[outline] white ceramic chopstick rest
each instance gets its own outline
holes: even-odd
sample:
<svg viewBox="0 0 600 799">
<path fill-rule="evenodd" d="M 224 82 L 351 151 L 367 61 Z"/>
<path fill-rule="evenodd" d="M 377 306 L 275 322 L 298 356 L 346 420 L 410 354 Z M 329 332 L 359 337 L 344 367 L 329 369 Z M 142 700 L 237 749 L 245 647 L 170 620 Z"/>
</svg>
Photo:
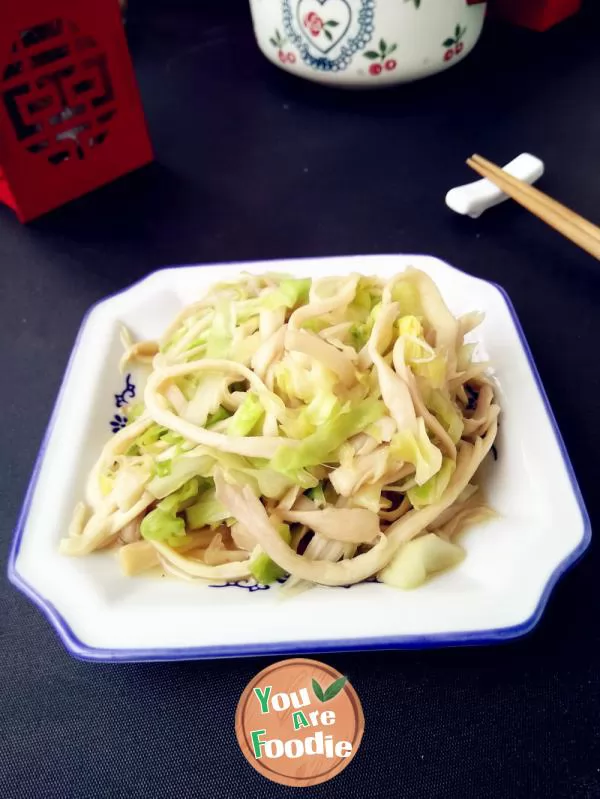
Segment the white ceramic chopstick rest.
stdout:
<svg viewBox="0 0 600 799">
<path fill-rule="evenodd" d="M 482 179 L 451 189 L 446 196 L 446 205 L 457 213 L 477 218 L 486 210 L 505 201 L 509 197 L 487 179 Z M 531 185 L 537 181 L 544 173 L 544 164 L 539 158 L 527 153 L 522 153 L 502 168 L 511 175 Z"/>
</svg>

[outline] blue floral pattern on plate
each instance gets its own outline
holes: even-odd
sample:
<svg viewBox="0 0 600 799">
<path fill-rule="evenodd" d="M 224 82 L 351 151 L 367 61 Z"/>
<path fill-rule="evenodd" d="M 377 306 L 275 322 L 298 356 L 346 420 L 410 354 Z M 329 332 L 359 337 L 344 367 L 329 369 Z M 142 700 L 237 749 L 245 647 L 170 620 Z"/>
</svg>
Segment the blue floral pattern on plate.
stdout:
<svg viewBox="0 0 600 799">
<path fill-rule="evenodd" d="M 218 588 L 233 587 L 245 589 L 251 593 L 258 591 L 267 590 L 273 586 L 258 583 L 253 579 L 244 579 L 237 581 L 231 581 L 219 584 L 209 585 L 210 588 Z M 378 583 L 378 578 L 374 576 L 361 582 L 366 583 Z M 283 584 L 287 581 L 288 577 L 277 579 L 277 584 Z M 338 587 L 346 589 L 352 588 L 355 584 L 339 586 Z"/>
<path fill-rule="evenodd" d="M 125 377 L 125 387 L 123 391 L 114 395 L 115 407 L 118 409 L 128 405 L 130 401 L 136 397 L 136 387 L 132 380 L 132 376 L 129 372 Z M 112 432 L 116 433 L 127 425 L 128 419 L 124 413 L 115 413 L 109 422 Z"/>
</svg>

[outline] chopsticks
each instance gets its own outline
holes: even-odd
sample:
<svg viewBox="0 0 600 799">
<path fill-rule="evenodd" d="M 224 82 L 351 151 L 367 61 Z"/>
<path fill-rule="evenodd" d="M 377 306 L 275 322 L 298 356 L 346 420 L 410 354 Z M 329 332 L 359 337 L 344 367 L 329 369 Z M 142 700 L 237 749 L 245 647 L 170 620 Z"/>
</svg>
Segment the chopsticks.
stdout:
<svg viewBox="0 0 600 799">
<path fill-rule="evenodd" d="M 534 187 L 512 176 L 493 163 L 475 153 L 466 163 L 481 176 L 488 179 L 506 194 L 581 248 L 600 260 L 600 228 Z"/>
</svg>

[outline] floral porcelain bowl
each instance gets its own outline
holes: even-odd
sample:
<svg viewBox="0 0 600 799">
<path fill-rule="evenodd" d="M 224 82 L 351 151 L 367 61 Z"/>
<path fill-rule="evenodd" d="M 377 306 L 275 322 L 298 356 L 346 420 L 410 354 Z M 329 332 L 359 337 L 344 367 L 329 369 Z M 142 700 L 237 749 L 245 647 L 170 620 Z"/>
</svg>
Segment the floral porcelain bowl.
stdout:
<svg viewBox="0 0 600 799">
<path fill-rule="evenodd" d="M 448 68 L 464 58 L 472 50 L 480 35 L 484 20 L 486 4 L 484 0 L 250 0 L 255 32 L 259 47 L 269 60 L 291 73 L 314 81 L 351 87 L 375 87 L 419 79 Z"/>
</svg>

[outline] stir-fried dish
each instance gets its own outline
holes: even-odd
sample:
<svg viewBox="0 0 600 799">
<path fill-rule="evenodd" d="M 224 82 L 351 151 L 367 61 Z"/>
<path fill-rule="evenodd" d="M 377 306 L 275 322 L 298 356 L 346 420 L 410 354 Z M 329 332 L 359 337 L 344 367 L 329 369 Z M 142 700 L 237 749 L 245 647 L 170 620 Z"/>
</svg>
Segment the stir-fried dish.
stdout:
<svg viewBox="0 0 600 799">
<path fill-rule="evenodd" d="M 419 585 L 431 573 L 459 562 L 465 554 L 455 539 L 466 526 L 492 515 L 473 479 L 495 440 L 499 410 L 486 363 L 473 360 L 475 346 L 464 339 L 483 319 L 478 312 L 454 318 L 430 276 L 411 268 L 389 280 L 355 275 L 310 280 L 267 273 L 217 285 L 199 301 L 183 309 L 159 341 L 131 342 L 128 336 L 122 365 L 136 359 L 152 365 L 141 401 L 126 408 L 128 424 L 107 442 L 86 483 L 86 502 L 78 504 L 61 552 L 82 556 L 107 547 L 117 547 L 121 568 L 130 576 L 158 566 L 177 577 L 221 582 L 253 578 L 265 584 L 287 577 L 287 585 L 349 585 L 376 576 L 382 581 L 403 588 Z"/>
</svg>

